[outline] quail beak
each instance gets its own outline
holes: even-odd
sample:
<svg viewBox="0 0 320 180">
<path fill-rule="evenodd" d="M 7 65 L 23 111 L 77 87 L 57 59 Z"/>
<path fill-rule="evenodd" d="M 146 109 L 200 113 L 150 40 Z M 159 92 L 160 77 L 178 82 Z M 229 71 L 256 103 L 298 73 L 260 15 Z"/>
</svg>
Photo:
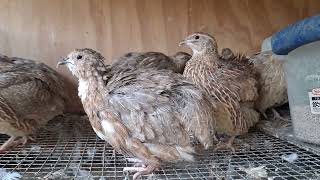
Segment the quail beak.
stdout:
<svg viewBox="0 0 320 180">
<path fill-rule="evenodd" d="M 188 43 L 186 42 L 188 41 L 184 40 L 180 42 L 179 45 L 180 46 L 186 45 Z"/>
<path fill-rule="evenodd" d="M 68 60 L 68 58 L 63 58 L 62 60 L 58 62 L 56 67 L 57 67 L 58 69 L 59 65 L 64 65 L 70 63 Z"/>
</svg>

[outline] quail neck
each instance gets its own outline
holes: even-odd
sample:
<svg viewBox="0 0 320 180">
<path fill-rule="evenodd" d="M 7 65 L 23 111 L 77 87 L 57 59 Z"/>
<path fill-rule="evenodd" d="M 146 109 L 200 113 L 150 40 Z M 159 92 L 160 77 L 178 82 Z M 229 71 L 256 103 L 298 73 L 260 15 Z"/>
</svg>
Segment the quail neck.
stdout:
<svg viewBox="0 0 320 180">
<path fill-rule="evenodd" d="M 198 51 L 194 49 L 192 49 L 193 51 L 193 55 L 191 59 L 192 61 L 196 61 L 198 65 L 202 64 L 209 67 L 214 68 L 218 66 L 217 61 L 219 57 L 217 51 L 214 47 L 210 46 L 212 47 L 208 46 L 210 47 L 204 47 L 202 51 Z"/>
<path fill-rule="evenodd" d="M 189 37 L 185 40 L 183 41 L 187 42 L 185 44 L 191 48 L 193 52 L 193 54 L 191 60 L 196 61 L 197 61 L 202 64 L 202 63 L 206 64 L 208 63 L 212 65 L 213 64 L 217 61 L 219 57 L 217 49 L 217 44 L 215 41 L 215 40 L 205 36 L 199 35 L 200 37 L 200 39 L 194 40 L 194 37 Z"/>
</svg>

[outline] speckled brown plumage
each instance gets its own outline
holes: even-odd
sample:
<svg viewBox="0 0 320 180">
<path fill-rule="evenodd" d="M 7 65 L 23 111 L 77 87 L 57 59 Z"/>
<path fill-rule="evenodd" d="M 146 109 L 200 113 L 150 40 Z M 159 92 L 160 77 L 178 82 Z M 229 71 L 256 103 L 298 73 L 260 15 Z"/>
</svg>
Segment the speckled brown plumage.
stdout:
<svg viewBox="0 0 320 180">
<path fill-rule="evenodd" d="M 259 91 L 259 97 L 256 102 L 256 106 L 259 111 L 266 117 L 265 113 L 267 109 L 272 108 L 283 105 L 288 102 L 287 90 L 284 71 L 283 68 L 283 62 L 276 59 L 271 51 L 266 52 L 262 52 L 250 57 L 250 60 L 253 64 L 255 69 L 258 73 Z M 280 118 L 277 112 L 274 111 L 275 115 L 275 118 Z"/>
<path fill-rule="evenodd" d="M 9 146 L 20 143 L 26 143 L 28 136 L 32 135 L 37 129 L 46 124 L 49 120 L 58 115 L 63 113 L 65 106 L 66 97 L 64 83 L 61 77 L 58 73 L 42 63 L 37 63 L 31 60 L 16 58 L 9 58 L 5 56 L 1 56 L 0 61 L 0 133 L 9 135 L 11 137 L 5 144 L 0 147 L 0 150 L 3 151 L 9 148 Z M 18 140 L 16 139 L 22 136 L 22 139 Z"/>
<path fill-rule="evenodd" d="M 245 64 L 252 64 L 252 62 L 248 59 L 251 58 L 243 53 L 235 53 L 229 48 L 224 48 L 221 50 L 221 54 L 219 56 L 219 61 L 222 61 L 223 63 L 230 62 L 237 66 L 237 64 L 241 66 L 242 67 L 247 65 Z"/>
<path fill-rule="evenodd" d="M 172 56 L 168 56 L 162 53 L 158 52 L 130 52 L 116 59 L 114 63 L 112 65 L 114 70 L 115 69 L 120 69 L 131 68 L 135 69 L 142 68 L 153 68 L 159 70 L 164 69 L 171 70 L 174 72 L 182 74 L 186 63 L 191 57 L 192 56 L 187 53 L 183 52 L 178 52 Z"/>
<path fill-rule="evenodd" d="M 221 51 L 220 59 L 225 60 L 233 60 L 236 56 L 230 48 L 223 48 Z"/>
<path fill-rule="evenodd" d="M 139 171 L 134 175 L 134 179 L 140 175 L 150 173 L 163 162 L 174 162 L 184 160 L 193 161 L 193 148 L 190 142 L 189 132 L 191 133 L 207 148 L 212 145 L 212 139 L 214 123 L 215 122 L 211 111 L 212 105 L 203 92 L 187 81 L 180 75 L 168 70 L 159 70 L 143 68 L 135 69 L 131 68 L 119 69 L 113 72 L 112 67 L 103 65 L 104 59 L 97 51 L 89 49 L 80 49 L 70 53 L 66 59 L 59 64 L 66 64 L 71 72 L 79 79 L 79 95 L 92 126 L 97 135 L 102 139 L 106 140 L 110 144 L 119 152 L 139 159 L 146 167 L 135 167 L 123 169 L 128 170 Z"/>
<path fill-rule="evenodd" d="M 233 137 L 247 132 L 249 128 L 255 124 L 259 120 L 259 115 L 253 108 L 253 104 L 258 96 L 257 89 L 257 83 L 255 79 L 255 74 L 252 67 L 248 61 L 239 62 L 237 61 L 226 61 L 220 59 L 217 49 L 217 44 L 214 38 L 208 34 L 204 33 L 196 33 L 186 38 L 182 43 L 188 45 L 193 51 L 193 56 L 187 63 L 183 75 L 188 79 L 195 83 L 199 87 L 205 90 L 212 98 L 212 102 L 215 106 L 215 117 L 217 121 L 217 129 L 218 133 L 227 134 L 231 136 L 230 142 L 233 142 Z"/>
</svg>

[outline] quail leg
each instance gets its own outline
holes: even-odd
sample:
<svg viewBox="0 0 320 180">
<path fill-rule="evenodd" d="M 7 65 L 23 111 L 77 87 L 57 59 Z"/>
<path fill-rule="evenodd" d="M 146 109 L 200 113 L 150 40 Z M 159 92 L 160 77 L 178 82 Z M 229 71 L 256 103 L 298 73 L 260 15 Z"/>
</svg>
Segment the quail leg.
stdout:
<svg viewBox="0 0 320 180">
<path fill-rule="evenodd" d="M 17 137 L 13 136 L 9 138 L 0 148 L 0 153 L 6 153 L 4 152 L 19 145 L 25 146 L 29 139 L 35 140 L 27 136 L 23 136 L 23 137 L 17 140 L 16 141 Z"/>
<path fill-rule="evenodd" d="M 135 163 L 134 166 L 135 167 L 146 167 L 141 160 L 140 160 L 136 158 L 127 158 L 125 159 L 129 162 Z"/>
<path fill-rule="evenodd" d="M 18 146 L 20 144 L 24 145 L 23 146 L 27 144 L 27 143 L 30 138 L 31 137 L 25 136 L 24 136 L 18 141 L 17 142 Z"/>
<path fill-rule="evenodd" d="M 36 142 L 36 139 L 34 137 L 28 136 L 27 139 L 32 142 Z"/>
<path fill-rule="evenodd" d="M 217 144 L 215 149 L 213 150 L 216 151 L 222 149 L 230 149 L 234 154 L 235 150 L 235 149 L 232 144 L 233 144 L 233 142 L 235 138 L 235 136 L 232 136 L 226 143 L 221 141 Z"/>
<path fill-rule="evenodd" d="M 0 146 L 0 153 L 5 153 L 5 151 L 6 151 L 16 143 L 14 143 L 16 138 L 17 137 L 13 136 L 9 138 L 4 144 Z"/>
<path fill-rule="evenodd" d="M 280 119 L 279 126 L 287 127 L 286 126 L 288 125 L 289 119 L 283 117 L 273 108 L 272 107 L 273 116 L 274 114 L 273 119 L 275 121 L 279 121 Z"/>
<path fill-rule="evenodd" d="M 13 143 L 13 147 L 20 145 L 25 146 L 27 143 L 29 139 L 29 137 L 28 136 L 24 136 L 19 139 L 14 141 Z"/>
<path fill-rule="evenodd" d="M 215 133 L 213 136 L 213 140 L 216 142 L 218 142 L 219 141 Z"/>
<path fill-rule="evenodd" d="M 261 113 L 265 120 L 266 119 L 267 121 L 268 117 L 267 114 L 264 112 Z"/>
<path fill-rule="evenodd" d="M 135 180 L 142 175 L 144 175 L 152 173 L 152 172 L 157 168 L 151 165 L 148 165 L 144 167 L 126 167 L 122 170 L 124 171 L 127 172 L 136 172 L 133 176 L 133 180 Z"/>
</svg>

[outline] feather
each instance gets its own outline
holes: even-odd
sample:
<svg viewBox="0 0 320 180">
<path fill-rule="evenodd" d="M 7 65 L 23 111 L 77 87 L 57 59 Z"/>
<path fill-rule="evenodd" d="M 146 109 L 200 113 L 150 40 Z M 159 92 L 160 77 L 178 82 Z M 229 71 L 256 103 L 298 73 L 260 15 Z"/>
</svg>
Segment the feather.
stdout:
<svg viewBox="0 0 320 180">
<path fill-rule="evenodd" d="M 104 58 L 96 51 L 88 49 L 72 51 L 68 56 L 68 66 L 70 71 L 85 85 L 82 97 L 82 103 L 94 130 L 100 138 L 105 140 L 113 146 L 116 150 L 125 155 L 137 157 L 147 167 L 135 170 L 140 171 L 143 169 L 143 173 L 150 173 L 163 162 L 192 161 L 194 152 L 189 134 L 191 134 L 199 140 L 205 148 L 212 146 L 212 137 L 215 133 L 213 125 L 215 121 L 211 113 L 212 108 L 208 98 L 205 94 L 195 86 L 186 80 L 180 75 L 165 69 L 159 70 L 152 68 L 119 68 L 119 66 L 109 66 L 107 71 L 102 74 L 94 75 Z M 156 57 L 146 57 L 153 62 L 147 64 L 154 66 Z M 124 56 L 137 56 L 133 53 Z M 139 172 L 133 177 L 136 178 L 139 174 Z M 82 59 L 76 59 L 79 55 Z M 130 61 L 125 62 L 130 65 Z"/>
<path fill-rule="evenodd" d="M 6 61 L 0 58 L 0 111 L 2 112 L 0 115 L 0 132 L 13 137 L 0 147 L 0 151 L 8 149 L 11 144 L 13 144 L 15 138 L 20 137 L 24 138 L 24 144 L 27 140 L 27 136 L 31 135 L 39 128 L 46 124 L 49 120 L 58 115 L 63 113 L 68 97 L 67 93 L 65 93 L 65 84 L 63 78 L 55 71 L 42 63 L 38 63 L 34 61 L 20 58 L 13 58 L 5 57 Z"/>
<path fill-rule="evenodd" d="M 196 84 L 200 88 L 204 90 L 211 99 L 211 103 L 215 106 L 213 111 L 216 118 L 216 124 L 218 133 L 226 134 L 234 137 L 247 132 L 249 128 L 253 126 L 259 119 L 259 114 L 251 106 L 247 107 L 248 102 L 255 102 L 258 96 L 258 89 L 254 69 L 248 58 L 242 55 L 234 55 L 230 49 L 225 49 L 221 57 L 218 53 L 218 47 L 214 37 L 205 33 L 196 33 L 187 37 L 183 42 L 189 46 L 193 51 L 193 56 L 187 63 L 183 74 L 186 78 Z"/>
<path fill-rule="evenodd" d="M 184 69 L 186 63 L 191 57 L 188 53 L 182 52 L 178 52 L 175 54 L 171 56 L 166 56 L 165 54 L 158 52 L 140 52 L 142 53 L 134 52 L 130 52 L 116 59 L 112 66 L 117 72 L 120 69 L 125 69 L 129 68 L 130 69 L 149 68 L 153 68 L 159 70 L 164 69 L 171 70 L 174 72 L 178 73 L 182 73 Z"/>
<path fill-rule="evenodd" d="M 261 113 L 265 113 L 266 109 L 272 108 L 283 105 L 288 102 L 287 88 L 286 85 L 285 76 L 283 68 L 283 63 L 277 60 L 275 56 L 269 51 L 267 52 L 263 52 L 256 55 L 250 57 L 250 60 L 253 64 L 258 74 L 259 90 L 259 97 L 256 102 L 256 107 Z"/>
</svg>

